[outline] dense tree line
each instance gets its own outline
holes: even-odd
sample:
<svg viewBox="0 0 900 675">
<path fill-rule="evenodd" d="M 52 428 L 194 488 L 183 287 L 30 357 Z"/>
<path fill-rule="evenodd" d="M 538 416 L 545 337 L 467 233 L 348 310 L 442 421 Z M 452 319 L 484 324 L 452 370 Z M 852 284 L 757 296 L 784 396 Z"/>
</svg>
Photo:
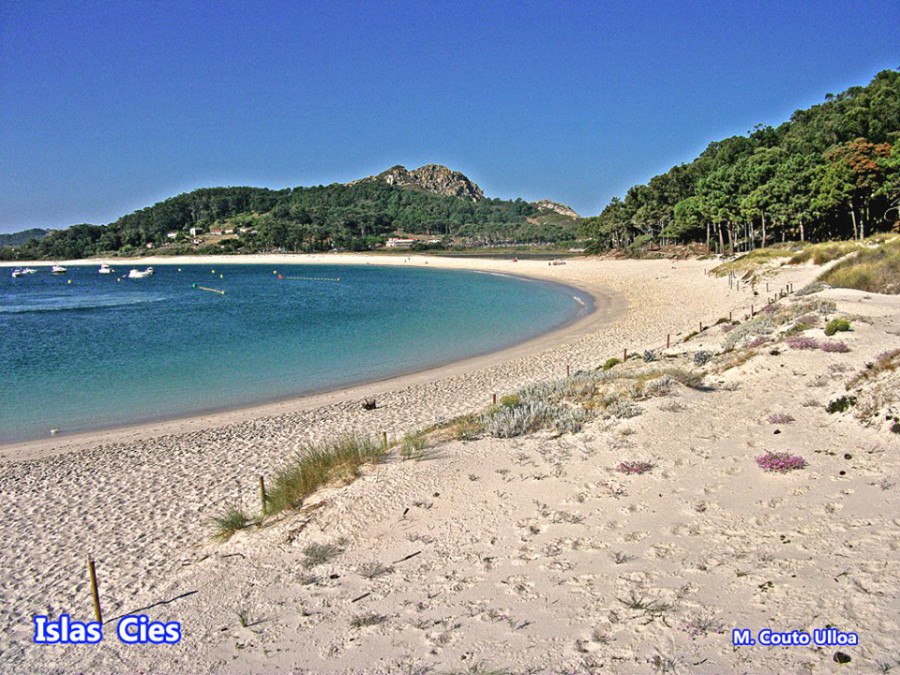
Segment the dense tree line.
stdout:
<svg viewBox="0 0 900 675">
<path fill-rule="evenodd" d="M 862 238 L 878 230 L 890 229 L 898 219 L 896 200 L 900 197 L 900 71 L 888 70 L 878 73 L 867 87 L 853 87 L 838 95 L 828 95 L 824 103 L 794 113 L 789 121 L 775 128 L 759 126 L 751 133 L 711 143 L 698 158 L 629 189 L 624 199 L 614 198 L 598 216 L 581 220 L 581 234 L 592 239 L 591 250 L 641 246 L 648 243 L 704 241 L 717 252 L 754 249 L 781 240 L 817 241 L 841 238 Z"/>
<path fill-rule="evenodd" d="M 125 216 L 106 226 L 79 225 L 55 232 L 38 241 L 31 241 L 14 251 L 6 249 L 6 257 L 56 259 L 85 257 L 115 252 L 132 253 L 151 244 L 157 249 L 166 243 L 169 252 L 195 252 L 214 251 L 247 252 L 273 250 L 309 252 L 337 249 L 368 250 L 396 232 L 469 239 L 479 243 L 571 240 L 577 234 L 574 222 L 568 226 L 541 224 L 537 207 L 520 199 L 513 201 L 490 199 L 471 201 L 373 181 L 279 190 L 245 187 L 200 189 L 176 196 Z M 216 248 L 196 250 L 186 240 L 191 227 L 208 229 L 215 225 L 235 230 L 235 235 Z M 174 244 L 168 234 L 172 232 L 179 233 Z"/>
</svg>

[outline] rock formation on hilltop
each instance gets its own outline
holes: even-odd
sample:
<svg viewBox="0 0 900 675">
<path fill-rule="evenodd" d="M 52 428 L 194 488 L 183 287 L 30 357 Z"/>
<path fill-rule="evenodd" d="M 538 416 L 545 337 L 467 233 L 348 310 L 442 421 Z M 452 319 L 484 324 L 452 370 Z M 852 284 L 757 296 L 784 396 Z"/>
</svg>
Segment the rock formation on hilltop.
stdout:
<svg viewBox="0 0 900 675">
<path fill-rule="evenodd" d="M 379 181 L 395 186 L 422 190 L 431 193 L 444 196 L 453 196 L 473 201 L 479 201 L 484 199 L 484 194 L 480 187 L 463 174 L 441 165 L 429 164 L 409 172 L 403 165 L 397 165 L 375 176 L 370 176 L 353 183 Z"/>
<path fill-rule="evenodd" d="M 533 203 L 534 206 L 540 209 L 552 211 L 562 215 L 574 218 L 580 218 L 579 214 L 570 207 L 566 205 L 544 199 Z"/>
</svg>

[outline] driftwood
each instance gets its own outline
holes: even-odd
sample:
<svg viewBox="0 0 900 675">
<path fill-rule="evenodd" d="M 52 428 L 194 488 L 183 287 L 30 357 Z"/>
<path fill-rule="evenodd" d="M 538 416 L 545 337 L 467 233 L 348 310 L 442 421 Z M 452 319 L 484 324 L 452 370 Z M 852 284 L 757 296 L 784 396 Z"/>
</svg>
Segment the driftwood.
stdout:
<svg viewBox="0 0 900 675">
<path fill-rule="evenodd" d="M 373 396 L 373 398 L 368 398 L 364 399 L 363 406 L 363 410 L 372 410 L 377 409 L 376 400 Z"/>
</svg>

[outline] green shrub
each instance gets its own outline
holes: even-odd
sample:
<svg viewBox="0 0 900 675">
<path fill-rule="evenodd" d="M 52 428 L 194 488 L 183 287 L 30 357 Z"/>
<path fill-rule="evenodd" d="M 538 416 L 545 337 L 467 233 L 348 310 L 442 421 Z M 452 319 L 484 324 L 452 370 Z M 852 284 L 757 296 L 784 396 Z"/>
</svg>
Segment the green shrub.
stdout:
<svg viewBox="0 0 900 675">
<path fill-rule="evenodd" d="M 501 407 L 516 407 L 521 405 L 521 397 L 517 394 L 504 395 L 500 400 Z"/>
<path fill-rule="evenodd" d="M 849 321 L 837 318 L 830 321 L 825 328 L 824 332 L 826 336 L 832 336 L 838 332 L 851 331 L 851 325 Z"/>
<path fill-rule="evenodd" d="M 840 413 L 844 412 L 856 404 L 857 400 L 856 397 L 844 395 L 828 403 L 826 410 L 829 414 Z"/>
<path fill-rule="evenodd" d="M 615 357 L 612 357 L 605 362 L 603 366 L 603 370 L 608 370 L 622 362 L 621 360 Z"/>
</svg>

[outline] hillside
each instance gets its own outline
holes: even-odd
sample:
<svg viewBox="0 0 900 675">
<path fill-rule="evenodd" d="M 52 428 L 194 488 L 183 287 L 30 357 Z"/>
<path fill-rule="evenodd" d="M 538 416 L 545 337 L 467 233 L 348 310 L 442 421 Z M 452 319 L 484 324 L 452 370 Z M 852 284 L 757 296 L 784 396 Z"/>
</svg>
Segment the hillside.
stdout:
<svg viewBox="0 0 900 675">
<path fill-rule="evenodd" d="M 759 126 L 746 136 L 736 136 L 712 143 L 695 159 L 628 190 L 624 199 L 614 198 L 600 215 L 582 221 L 581 234 L 593 239 L 593 251 L 638 246 L 655 242 L 705 242 L 721 253 L 752 249 L 787 239 L 809 241 L 862 237 L 897 226 L 900 191 L 900 70 L 886 70 L 878 73 L 867 87 L 853 87 L 838 95 L 827 94 L 823 103 L 794 113 L 789 120 L 777 127 Z"/>
<path fill-rule="evenodd" d="M 124 216 L 107 225 L 77 225 L 15 250 L 0 249 L 0 259 L 67 259 L 101 255 L 134 255 L 149 251 L 159 254 L 248 253 L 270 251 L 307 252 L 335 250 L 371 250 L 396 234 L 415 235 L 462 245 L 489 245 L 499 243 L 559 242 L 576 238 L 578 217 L 560 212 L 558 206 L 548 202 L 537 205 L 518 199 L 513 201 L 487 198 L 479 186 L 462 174 L 439 165 L 427 165 L 411 172 L 398 165 L 380 174 L 346 184 L 276 190 L 248 187 L 204 188 L 185 193 Z"/>
<path fill-rule="evenodd" d="M 38 240 L 43 238 L 49 234 L 50 230 L 35 228 L 7 234 L 0 233 L 0 247 L 8 247 L 20 246 L 33 239 Z"/>
</svg>

